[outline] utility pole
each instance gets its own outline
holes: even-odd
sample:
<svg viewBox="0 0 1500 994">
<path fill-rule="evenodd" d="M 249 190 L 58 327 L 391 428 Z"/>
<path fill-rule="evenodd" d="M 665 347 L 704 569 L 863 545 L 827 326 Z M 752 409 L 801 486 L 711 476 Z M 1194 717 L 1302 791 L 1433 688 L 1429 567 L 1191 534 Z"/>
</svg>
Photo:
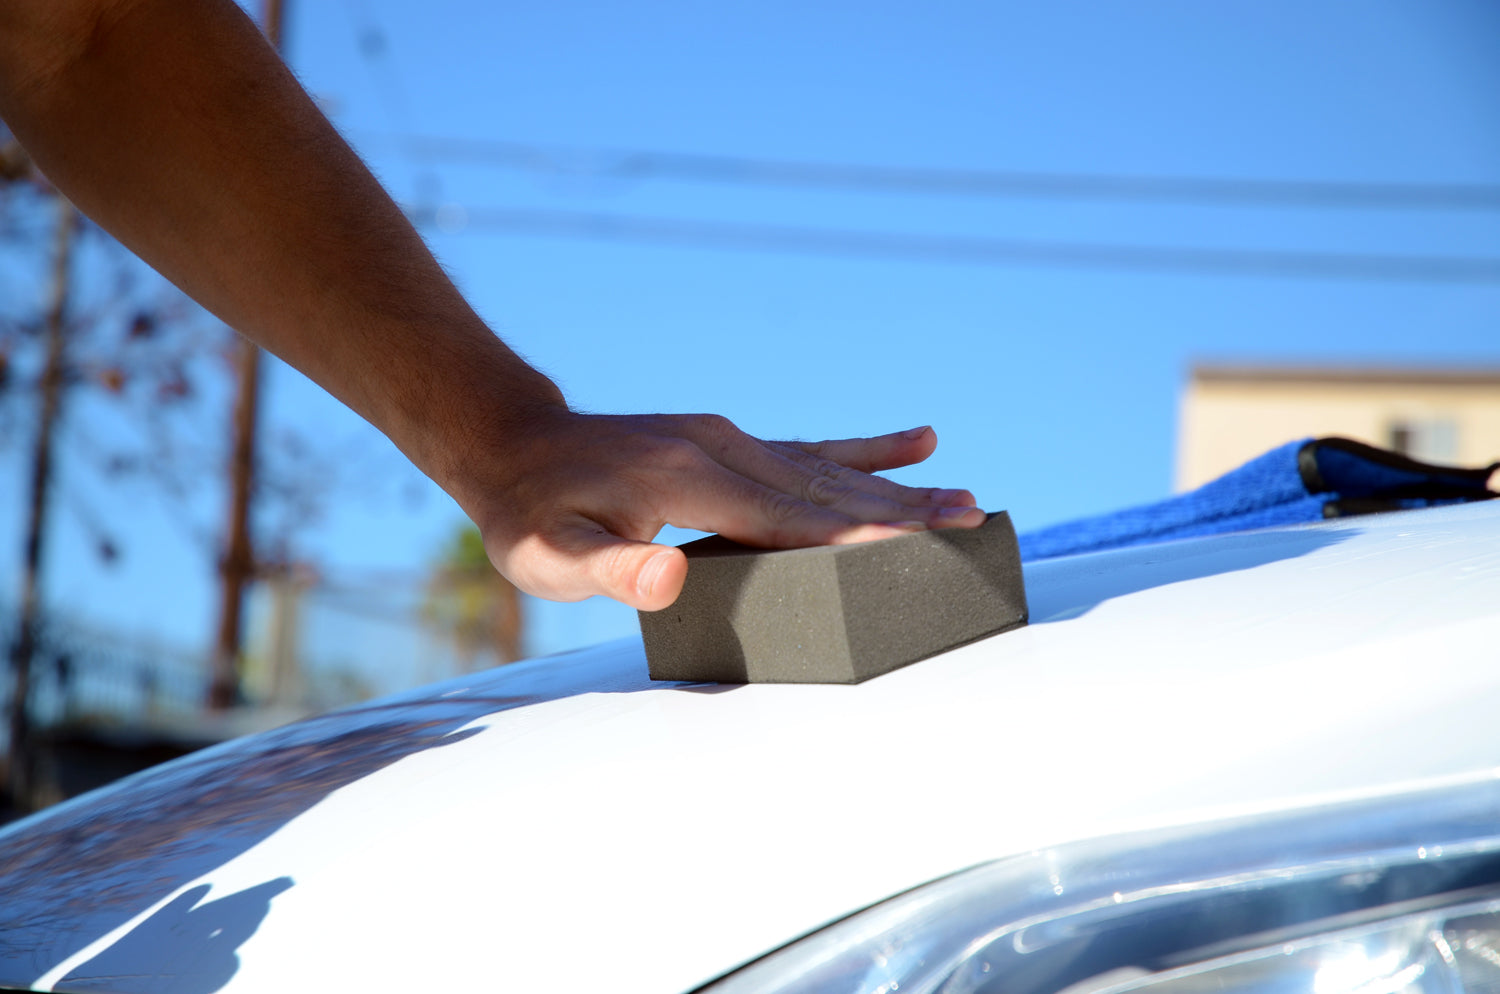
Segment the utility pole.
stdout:
<svg viewBox="0 0 1500 994">
<path fill-rule="evenodd" d="M 53 444 L 66 380 L 66 307 L 70 290 L 72 239 L 77 223 L 76 209 L 61 194 L 57 194 L 51 280 L 44 319 L 47 351 L 40 383 L 40 405 L 33 459 L 23 569 L 20 618 L 11 658 L 12 684 L 8 710 L 9 735 L 8 752 L 9 793 L 16 808 L 30 808 L 32 763 L 29 705 L 31 670 L 41 619 L 42 572 L 53 469 Z"/>
<path fill-rule="evenodd" d="M 250 513 L 253 489 L 262 357 L 260 348 L 242 336 L 237 342 L 237 389 L 232 421 L 233 438 L 230 462 L 230 506 L 225 551 L 219 566 L 222 584 L 218 627 L 213 656 L 208 705 L 211 709 L 225 709 L 237 703 L 240 697 L 240 670 L 245 589 L 256 571 L 256 559 L 250 536 Z M 262 28 L 274 49 L 281 50 L 283 0 L 263 0 Z"/>
</svg>

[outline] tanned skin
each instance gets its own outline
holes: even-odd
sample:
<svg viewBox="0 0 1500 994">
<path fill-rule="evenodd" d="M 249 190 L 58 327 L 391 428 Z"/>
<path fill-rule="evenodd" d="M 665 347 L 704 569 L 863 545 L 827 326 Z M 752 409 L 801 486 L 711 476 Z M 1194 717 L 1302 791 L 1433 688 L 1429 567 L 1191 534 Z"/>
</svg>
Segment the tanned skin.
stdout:
<svg viewBox="0 0 1500 994">
<path fill-rule="evenodd" d="M 791 547 L 870 540 L 933 527 L 975 527 L 985 519 L 968 491 L 907 488 L 869 473 L 923 461 L 937 445 L 930 427 L 878 437 L 811 443 L 761 441 L 714 415 L 602 416 L 573 412 L 554 383 L 525 363 L 486 327 L 447 278 L 407 219 L 311 101 L 247 16 L 230 0 L 5 0 L 0 5 L 0 114 L 45 174 L 83 211 L 225 322 L 308 375 L 386 434 L 419 468 L 447 491 L 480 528 L 494 565 L 523 591 L 559 601 L 603 594 L 645 611 L 664 608 L 679 595 L 688 567 L 681 551 L 651 541 L 664 524 L 712 531 L 762 547 Z"/>
</svg>

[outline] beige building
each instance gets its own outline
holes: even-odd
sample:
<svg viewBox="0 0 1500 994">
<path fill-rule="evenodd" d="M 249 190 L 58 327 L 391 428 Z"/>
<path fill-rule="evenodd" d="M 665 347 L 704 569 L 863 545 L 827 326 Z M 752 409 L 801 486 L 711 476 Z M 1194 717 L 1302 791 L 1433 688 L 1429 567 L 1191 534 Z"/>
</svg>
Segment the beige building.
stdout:
<svg viewBox="0 0 1500 994">
<path fill-rule="evenodd" d="M 1480 467 L 1500 460 L 1500 369 L 1429 368 L 1425 369 L 1200 365 L 1193 369 L 1181 402 L 1175 481 L 1178 491 L 1194 488 L 1280 444 L 1300 437 L 1340 435 L 1398 451 L 1424 461 Z"/>
</svg>

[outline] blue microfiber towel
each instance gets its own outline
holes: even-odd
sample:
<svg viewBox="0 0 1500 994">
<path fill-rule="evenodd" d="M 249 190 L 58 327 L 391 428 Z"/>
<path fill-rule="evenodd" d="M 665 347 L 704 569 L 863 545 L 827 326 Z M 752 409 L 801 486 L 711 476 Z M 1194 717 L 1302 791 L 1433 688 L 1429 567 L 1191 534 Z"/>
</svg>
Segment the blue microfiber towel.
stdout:
<svg viewBox="0 0 1500 994">
<path fill-rule="evenodd" d="M 1291 441 L 1192 491 L 1163 501 L 1041 529 L 1018 536 L 1023 561 L 1148 543 L 1366 513 L 1450 504 L 1499 496 L 1486 483 L 1500 463 L 1477 469 L 1437 466 L 1341 437 Z"/>
</svg>

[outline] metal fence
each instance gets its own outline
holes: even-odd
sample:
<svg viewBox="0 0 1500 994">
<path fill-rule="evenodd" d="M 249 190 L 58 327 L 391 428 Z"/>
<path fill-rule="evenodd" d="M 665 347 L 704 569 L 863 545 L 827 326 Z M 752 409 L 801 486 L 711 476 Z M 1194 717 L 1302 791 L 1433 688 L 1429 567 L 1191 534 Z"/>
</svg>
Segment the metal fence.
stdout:
<svg viewBox="0 0 1500 994">
<path fill-rule="evenodd" d="M 52 618 L 42 624 L 37 633 L 31 666 L 30 714 L 34 726 L 41 728 L 72 724 L 106 724 L 137 725 L 155 718 L 190 715 L 201 711 L 207 692 L 209 671 L 206 659 L 142 639 L 121 637 Z M 12 610 L 0 611 L 0 646 L 4 646 L 4 684 L 8 701 L 13 677 L 11 656 L 18 632 L 18 615 Z"/>
</svg>

